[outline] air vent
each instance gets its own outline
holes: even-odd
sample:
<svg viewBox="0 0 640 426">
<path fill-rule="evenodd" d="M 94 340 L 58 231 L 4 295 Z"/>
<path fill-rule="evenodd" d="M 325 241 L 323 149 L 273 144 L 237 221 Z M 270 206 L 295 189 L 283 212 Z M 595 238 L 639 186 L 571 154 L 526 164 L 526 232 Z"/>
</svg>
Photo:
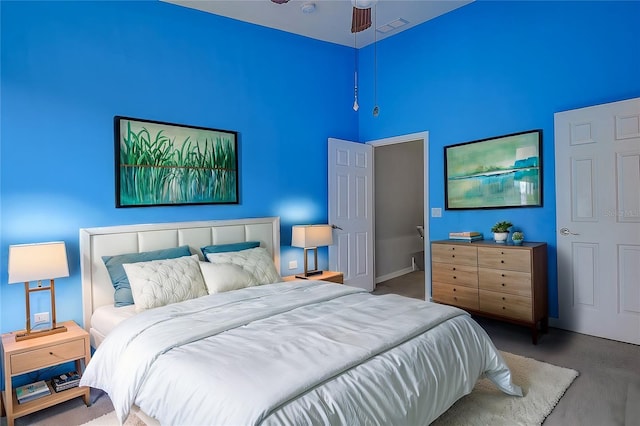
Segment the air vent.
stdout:
<svg viewBox="0 0 640 426">
<path fill-rule="evenodd" d="M 408 21 L 401 18 L 398 18 L 388 23 L 378 27 L 376 30 L 377 31 L 384 34 L 393 31 L 398 28 L 405 26 L 408 22 Z"/>
</svg>

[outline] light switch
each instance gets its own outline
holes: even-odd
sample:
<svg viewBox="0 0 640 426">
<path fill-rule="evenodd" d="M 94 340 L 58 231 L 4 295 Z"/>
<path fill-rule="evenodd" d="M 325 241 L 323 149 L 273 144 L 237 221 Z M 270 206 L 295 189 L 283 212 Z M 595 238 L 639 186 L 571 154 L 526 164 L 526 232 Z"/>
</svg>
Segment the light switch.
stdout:
<svg viewBox="0 0 640 426">
<path fill-rule="evenodd" d="M 431 216 L 434 217 L 442 217 L 442 209 L 440 208 L 432 208 L 431 211 Z"/>
<path fill-rule="evenodd" d="M 297 269 L 298 265 L 297 264 L 297 260 L 291 260 L 293 261 L 289 261 L 289 268 L 290 270 L 295 269 Z"/>
</svg>

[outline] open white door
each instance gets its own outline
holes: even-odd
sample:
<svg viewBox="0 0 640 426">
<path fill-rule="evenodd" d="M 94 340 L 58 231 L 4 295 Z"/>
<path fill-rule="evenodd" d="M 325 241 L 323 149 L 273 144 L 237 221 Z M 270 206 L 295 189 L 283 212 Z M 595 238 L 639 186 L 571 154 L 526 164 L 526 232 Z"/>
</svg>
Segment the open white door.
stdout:
<svg viewBox="0 0 640 426">
<path fill-rule="evenodd" d="M 640 98 L 634 99 L 556 113 L 555 120 L 557 255 L 559 299 L 559 319 L 552 325 L 582 333 L 640 345 Z"/>
<path fill-rule="evenodd" d="M 370 291 L 374 290 L 374 215 L 373 190 L 373 147 L 370 145 L 329 138 L 328 143 L 328 218 L 330 224 L 335 225 L 334 234 L 334 244 L 329 247 L 329 269 L 343 272 L 345 284 L 362 288 Z"/>
</svg>

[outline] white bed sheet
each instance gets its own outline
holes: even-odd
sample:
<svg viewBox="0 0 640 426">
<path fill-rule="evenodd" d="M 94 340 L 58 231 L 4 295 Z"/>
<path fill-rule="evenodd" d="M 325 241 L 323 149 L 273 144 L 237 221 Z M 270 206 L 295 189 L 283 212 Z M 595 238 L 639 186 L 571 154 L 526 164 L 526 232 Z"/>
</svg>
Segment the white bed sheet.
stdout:
<svg viewBox="0 0 640 426">
<path fill-rule="evenodd" d="M 276 284 L 209 296 L 148 311 L 119 324 L 99 348 L 82 378 L 82 384 L 103 389 L 109 394 L 120 419 L 124 421 L 133 403 L 164 424 L 428 424 L 474 387 L 478 378 L 485 374 L 504 392 L 521 396 L 521 390 L 512 383 L 508 368 L 484 331 L 465 313 L 458 309 L 393 295 L 373 296 L 345 286 L 315 282 Z"/>
<path fill-rule="evenodd" d="M 90 337 L 91 335 L 91 345 L 95 348 L 99 347 L 99 346 L 107 335 L 119 324 L 123 321 L 136 315 L 135 309 L 135 305 L 131 305 L 120 307 L 116 307 L 113 305 L 105 305 L 96 309 L 91 318 Z"/>
</svg>

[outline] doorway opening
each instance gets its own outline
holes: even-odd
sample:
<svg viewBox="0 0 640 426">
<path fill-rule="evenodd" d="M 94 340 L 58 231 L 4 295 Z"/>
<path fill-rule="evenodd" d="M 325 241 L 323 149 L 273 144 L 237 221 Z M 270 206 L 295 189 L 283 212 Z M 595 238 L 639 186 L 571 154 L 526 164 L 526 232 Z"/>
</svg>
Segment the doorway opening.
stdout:
<svg viewBox="0 0 640 426">
<path fill-rule="evenodd" d="M 408 293 L 412 295 L 424 294 L 424 300 L 430 300 L 430 263 L 425 260 L 431 257 L 429 252 L 428 193 L 428 131 L 367 142 L 374 147 L 374 165 L 375 269 L 375 281 L 378 292 L 388 292 L 391 286 L 393 292 Z M 423 289 L 415 289 L 416 280 L 421 280 Z"/>
</svg>

